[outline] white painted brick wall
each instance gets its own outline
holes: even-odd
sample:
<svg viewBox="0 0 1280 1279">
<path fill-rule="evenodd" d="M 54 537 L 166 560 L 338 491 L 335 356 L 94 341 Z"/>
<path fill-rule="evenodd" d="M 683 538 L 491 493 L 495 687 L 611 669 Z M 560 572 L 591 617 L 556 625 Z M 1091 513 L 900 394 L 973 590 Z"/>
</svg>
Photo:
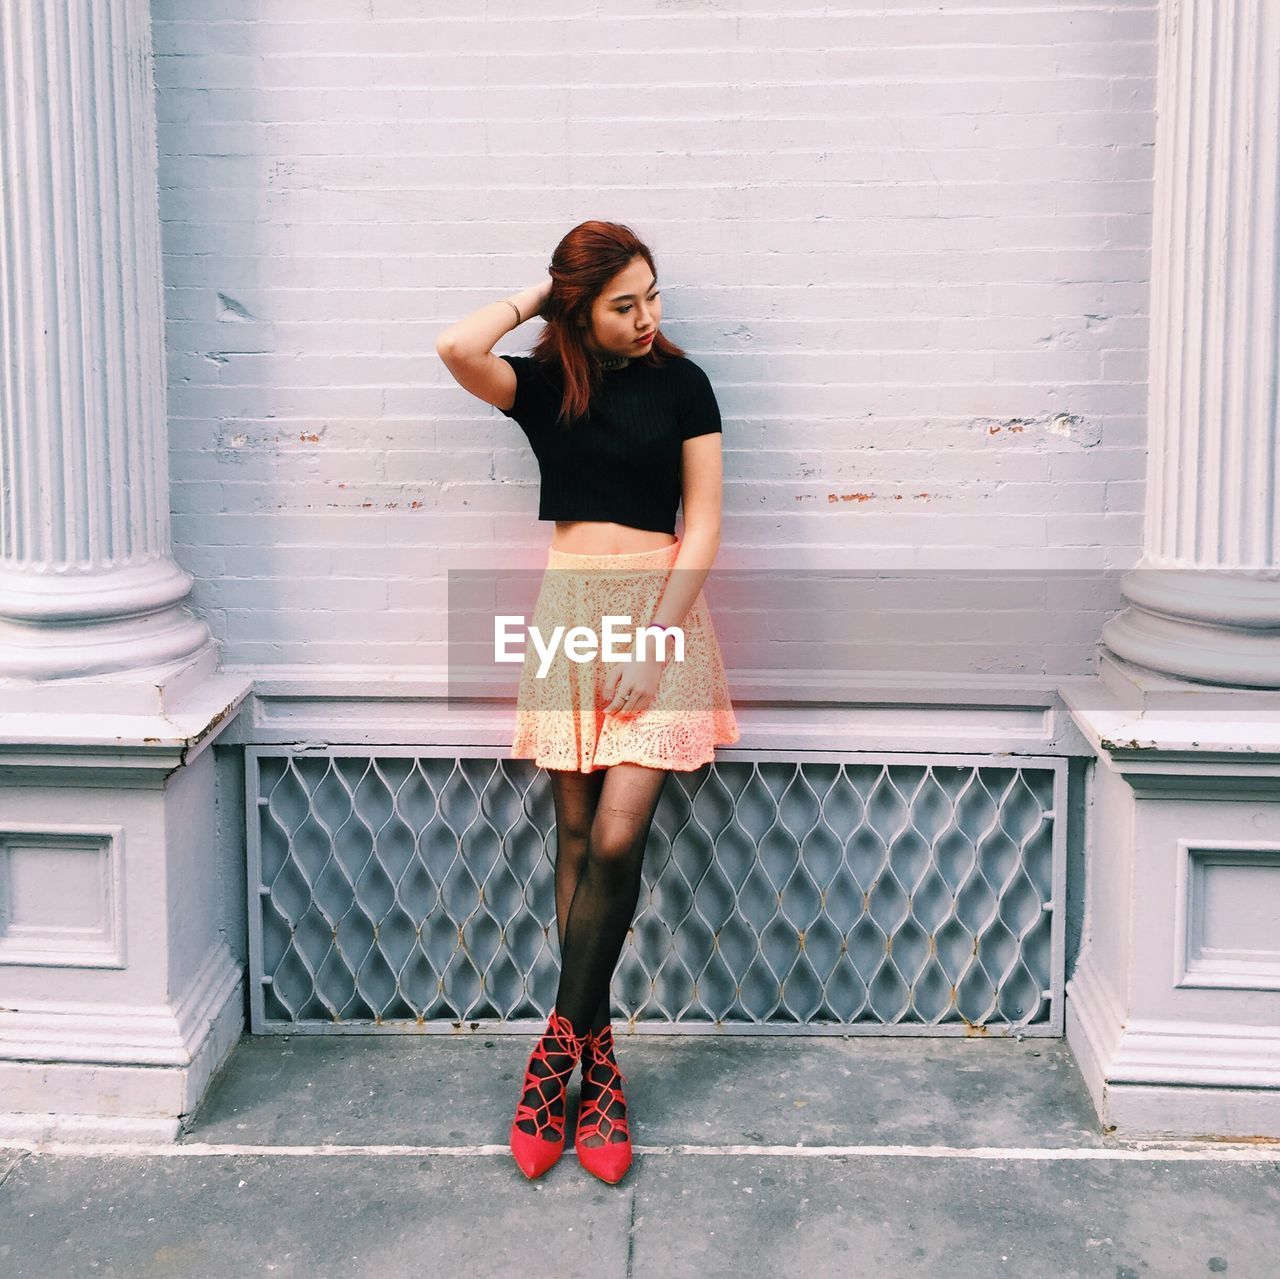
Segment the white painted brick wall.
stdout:
<svg viewBox="0 0 1280 1279">
<path fill-rule="evenodd" d="M 1154 5 L 876 4 L 793 7 L 756 0 L 644 0 L 628 6 L 393 0 L 153 0 L 168 317 L 174 529 L 177 557 L 198 576 L 193 602 L 224 642 L 227 662 L 402 665 L 443 662 L 445 570 L 506 558 L 540 567 L 552 526 L 536 521 L 537 467 L 517 426 L 458 389 L 434 356 L 435 334 L 469 309 L 541 279 L 556 239 L 588 216 L 627 221 L 653 246 L 664 291 L 664 326 L 711 374 L 725 418 L 725 518 L 719 567 L 897 564 L 1123 565 L 1135 559 L 1141 531 L 1156 14 Z M 1089 669 L 1099 615 L 1067 629 L 1043 612 L 1027 633 L 1003 620 L 982 646 L 981 669 L 1066 674 Z M 799 613 L 762 633 L 721 625 L 730 668 L 774 665 L 814 631 Z M 536 322 L 499 343 L 499 351 L 528 350 Z"/>
</svg>

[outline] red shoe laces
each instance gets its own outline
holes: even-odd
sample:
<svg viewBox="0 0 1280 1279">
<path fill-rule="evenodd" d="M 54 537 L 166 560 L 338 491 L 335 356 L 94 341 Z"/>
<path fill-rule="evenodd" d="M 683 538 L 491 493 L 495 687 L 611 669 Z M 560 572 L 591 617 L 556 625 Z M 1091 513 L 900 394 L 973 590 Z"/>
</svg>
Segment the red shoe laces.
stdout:
<svg viewBox="0 0 1280 1279">
<path fill-rule="evenodd" d="M 583 1053 L 584 1082 L 596 1090 L 592 1095 L 584 1095 L 578 1114 L 578 1139 L 588 1146 L 586 1138 L 599 1137 L 602 1145 L 629 1140 L 629 1127 L 625 1112 L 625 1098 L 618 1085 L 626 1081 L 615 1060 L 611 1026 L 606 1025 L 597 1033 L 589 1034 Z M 624 1113 L 617 1117 L 608 1115 L 609 1106 L 616 1102 Z M 605 1079 L 600 1083 L 597 1068 Z"/>
<path fill-rule="evenodd" d="M 528 1120 L 534 1124 L 536 1136 L 544 1140 L 559 1142 L 563 1140 L 563 1108 L 566 1086 L 583 1052 L 585 1037 L 576 1036 L 569 1021 L 553 1012 L 546 1030 L 533 1050 L 526 1070 L 524 1092 L 517 1106 L 515 1121 Z M 547 1065 L 548 1073 L 540 1076 L 532 1069 L 537 1060 Z M 557 1069 L 551 1059 L 554 1055 L 568 1060 Z M 539 1099 L 536 1105 L 528 1103 L 525 1099 L 531 1093 Z M 557 1105 L 560 1110 L 559 1116 L 552 1111 Z"/>
</svg>

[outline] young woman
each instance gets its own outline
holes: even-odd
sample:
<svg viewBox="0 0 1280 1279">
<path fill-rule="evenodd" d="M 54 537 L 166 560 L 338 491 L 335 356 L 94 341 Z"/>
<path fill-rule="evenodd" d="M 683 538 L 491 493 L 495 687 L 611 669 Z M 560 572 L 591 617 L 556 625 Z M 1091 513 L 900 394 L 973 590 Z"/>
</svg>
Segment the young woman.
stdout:
<svg viewBox="0 0 1280 1279">
<path fill-rule="evenodd" d="M 473 312 L 441 333 L 436 350 L 459 385 L 516 421 L 528 437 L 541 473 L 539 519 L 555 522 L 532 624 L 546 638 L 559 626 L 586 625 L 600 640 L 604 615 L 628 617 L 627 625 L 677 628 L 663 652 L 650 645 L 638 661 L 555 660 L 545 675 L 530 644 L 519 683 L 513 753 L 548 770 L 556 817 L 555 895 L 562 970 L 555 1005 L 528 1065 L 510 1136 L 511 1152 L 527 1177 L 541 1176 L 563 1152 L 566 1086 L 580 1060 L 583 1069 L 575 1148 L 581 1164 L 603 1181 L 618 1182 L 631 1163 L 629 1128 L 610 1024 L 609 987 L 638 902 L 647 837 L 668 770 L 696 770 L 739 737 L 718 643 L 701 589 L 719 546 L 722 478 L 720 414 L 707 375 L 660 331 L 662 309 L 652 254 L 628 227 L 591 220 L 570 230 L 554 251 L 547 280 Z M 546 321 L 530 354 L 494 356 L 491 348 L 504 334 L 537 315 Z M 674 534 L 676 507 L 683 500 L 684 538 Z"/>
</svg>

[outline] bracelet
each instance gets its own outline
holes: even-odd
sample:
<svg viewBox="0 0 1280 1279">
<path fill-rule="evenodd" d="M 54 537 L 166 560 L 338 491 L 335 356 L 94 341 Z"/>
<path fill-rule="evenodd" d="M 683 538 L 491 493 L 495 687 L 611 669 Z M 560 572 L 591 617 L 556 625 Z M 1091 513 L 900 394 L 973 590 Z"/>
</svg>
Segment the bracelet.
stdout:
<svg viewBox="0 0 1280 1279">
<path fill-rule="evenodd" d="M 680 625 L 662 625 L 654 623 L 650 623 L 650 629 L 656 629 L 660 632 L 663 640 L 672 633 L 682 633 L 684 628 Z M 673 658 L 673 655 L 669 655 L 663 663 L 664 668 Z"/>
<path fill-rule="evenodd" d="M 664 638 L 672 633 L 683 634 L 684 629 L 682 625 L 662 625 L 650 623 L 648 628 L 658 630 Z"/>
<path fill-rule="evenodd" d="M 501 299 L 500 302 L 504 302 L 511 307 L 515 313 L 518 325 L 523 323 L 523 319 L 520 314 L 518 307 L 509 299 Z"/>
</svg>

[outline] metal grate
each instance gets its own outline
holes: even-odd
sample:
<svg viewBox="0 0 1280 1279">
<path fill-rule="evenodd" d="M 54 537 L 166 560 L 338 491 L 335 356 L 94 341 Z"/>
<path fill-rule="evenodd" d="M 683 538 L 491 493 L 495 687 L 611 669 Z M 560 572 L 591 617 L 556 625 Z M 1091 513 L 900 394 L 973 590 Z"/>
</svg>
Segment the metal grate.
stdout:
<svg viewBox="0 0 1280 1279">
<path fill-rule="evenodd" d="M 1064 973 L 1065 761 L 1049 757 L 997 763 L 966 757 L 808 755 L 802 760 L 724 751 L 725 758 L 692 774 L 670 773 L 651 831 L 639 907 L 612 984 L 614 1009 L 640 1029 L 753 1033 L 1062 1034 Z M 528 761 L 480 754 L 422 757 L 420 748 L 339 747 L 318 751 L 248 747 L 251 1028 L 255 1032 L 540 1030 L 554 1001 L 560 963 L 553 890 L 554 810 L 545 777 Z"/>
</svg>

